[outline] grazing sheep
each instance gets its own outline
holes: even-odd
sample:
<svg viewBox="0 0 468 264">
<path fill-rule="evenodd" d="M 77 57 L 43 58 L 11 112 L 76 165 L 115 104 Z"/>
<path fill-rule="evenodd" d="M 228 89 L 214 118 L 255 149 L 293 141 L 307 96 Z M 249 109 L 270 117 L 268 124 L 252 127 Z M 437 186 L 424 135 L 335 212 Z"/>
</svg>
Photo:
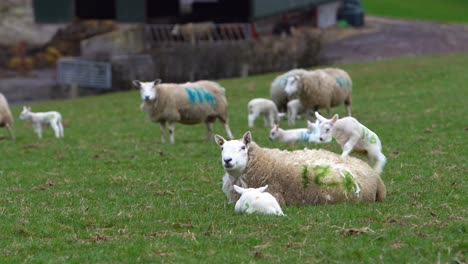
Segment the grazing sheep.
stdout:
<svg viewBox="0 0 468 264">
<path fill-rule="evenodd" d="M 288 77 L 294 75 L 305 73 L 307 72 L 307 70 L 301 69 L 293 69 L 276 77 L 271 84 L 270 88 L 270 92 L 271 98 L 275 103 L 279 112 L 286 112 L 287 108 L 287 104 L 290 99 L 287 94 L 286 95 L 285 89 L 287 82 Z"/>
<path fill-rule="evenodd" d="M 235 213 L 242 213 L 251 214 L 257 212 L 257 213 L 278 215 L 279 216 L 284 216 L 280 206 L 275 198 L 269 193 L 264 191 L 268 188 L 268 185 L 258 188 L 243 188 L 233 184 L 233 186 L 236 192 L 241 195 L 239 199 L 235 205 Z"/>
<path fill-rule="evenodd" d="M 381 142 L 378 136 L 372 131 L 360 123 L 353 117 L 345 117 L 338 120 L 339 116 L 335 114 L 332 119 L 327 119 L 320 115 L 319 113 L 315 112 L 316 117 L 319 122 L 319 140 L 322 142 L 330 142 L 334 138 L 340 145 L 343 151 L 341 156 L 346 158 L 352 150 L 358 153 L 366 154 L 371 164 L 375 162 L 374 167 L 378 174 L 381 174 L 386 162 L 386 158 L 382 152 Z"/>
<path fill-rule="evenodd" d="M 294 126 L 295 124 L 296 119 L 298 118 L 298 115 L 304 113 L 304 109 L 305 110 L 302 104 L 299 99 L 293 99 L 287 103 L 288 124 L 290 126 Z"/>
<path fill-rule="evenodd" d="M 215 135 L 214 139 L 221 148 L 222 165 L 226 173 L 223 178 L 223 190 L 231 203 L 236 201 L 240 198 L 233 186 L 234 184 L 243 187 L 258 188 L 265 185 L 269 185 L 269 192 L 277 199 L 280 204 L 313 204 L 334 203 L 344 201 L 367 202 L 383 201 L 386 195 L 385 185 L 375 170 L 362 160 L 351 157 L 343 159 L 337 154 L 324 150 L 310 150 L 282 151 L 278 149 L 272 149 L 262 148 L 252 141 L 251 135 L 248 130 L 240 140 L 233 140 L 227 141 L 219 135 Z"/>
<path fill-rule="evenodd" d="M 288 77 L 285 92 L 290 96 L 297 94 L 300 101 L 310 115 L 310 110 L 317 111 L 321 108 L 326 108 L 328 117 L 330 115 L 331 107 L 333 107 L 344 103 L 349 116 L 351 116 L 352 81 L 348 74 L 344 71 L 340 69 L 330 68 L 321 70 L 317 70 L 305 73 L 296 74 Z"/>
<path fill-rule="evenodd" d="M 277 108 L 275 104 L 272 100 L 261 98 L 256 98 L 249 101 L 247 106 L 248 110 L 248 126 L 253 129 L 255 120 L 259 115 L 264 115 L 264 125 L 267 126 L 272 127 L 279 122 L 279 116 Z"/>
<path fill-rule="evenodd" d="M 31 120 L 33 128 L 39 139 L 43 138 L 42 137 L 42 126 L 48 124 L 54 130 L 56 138 L 64 138 L 64 129 L 62 123 L 62 117 L 60 113 L 56 111 L 40 112 L 32 112 L 30 107 L 23 106 L 23 109 L 19 117 L 22 120 Z"/>
<path fill-rule="evenodd" d="M 204 39 L 211 41 L 213 40 L 213 35 L 216 30 L 216 25 L 212 22 L 201 22 L 197 23 L 176 24 L 173 28 L 171 32 L 172 36 L 180 36 L 186 41 L 190 41 L 193 45 L 197 40 Z"/>
<path fill-rule="evenodd" d="M 15 137 L 12 130 L 13 122 L 13 117 L 7 100 L 5 96 L 1 93 L 0 94 L 0 127 L 6 127 L 11 139 L 15 141 Z"/>
<path fill-rule="evenodd" d="M 284 143 L 308 142 L 313 142 L 318 143 L 319 141 L 318 130 L 313 130 L 312 127 L 310 129 L 304 128 L 284 130 L 279 127 L 279 125 L 275 125 L 271 130 L 269 136 L 269 140 L 277 140 Z"/>
<path fill-rule="evenodd" d="M 213 124 L 217 118 L 221 121 L 227 134 L 228 138 L 233 138 L 228 122 L 227 100 L 225 96 L 225 89 L 215 82 L 209 81 L 204 81 L 190 82 L 182 84 L 163 84 L 160 79 L 150 82 L 141 82 L 137 80 L 133 80 L 133 85 L 140 89 L 141 97 L 144 103 L 139 107 L 147 112 L 149 119 L 153 122 L 160 123 L 161 133 L 161 142 L 166 143 L 166 123 L 169 122 L 170 143 L 174 143 L 175 123 L 178 122 L 184 124 L 197 124 L 205 121 L 207 128 L 207 141 L 212 135 Z"/>
</svg>

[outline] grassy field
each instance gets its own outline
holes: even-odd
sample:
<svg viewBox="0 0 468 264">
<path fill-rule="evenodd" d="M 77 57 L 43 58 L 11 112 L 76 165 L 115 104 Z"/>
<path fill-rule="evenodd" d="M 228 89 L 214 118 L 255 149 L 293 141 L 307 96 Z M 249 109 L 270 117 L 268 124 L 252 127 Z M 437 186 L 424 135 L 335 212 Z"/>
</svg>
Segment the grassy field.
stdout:
<svg viewBox="0 0 468 264">
<path fill-rule="evenodd" d="M 464 0 L 446 0 L 442 1 L 438 0 L 416 0 L 406 1 L 384 0 L 362 0 L 361 2 L 364 7 L 366 14 L 394 17 L 414 19 L 429 20 L 441 22 L 451 22 L 468 23 L 468 1 Z"/>
<path fill-rule="evenodd" d="M 175 145 L 160 145 L 158 126 L 147 121 L 139 108 L 140 100 L 137 90 L 94 97 L 32 104 L 33 111 L 56 110 L 62 112 L 65 122 L 65 139 L 56 141 L 50 129 L 45 130 L 43 139 L 38 141 L 29 125 L 19 120 L 15 122 L 16 142 L 0 139 L 0 263 L 59 263 L 106 263 L 164 262 L 175 263 L 263 263 L 285 261 L 289 263 L 448 263 L 468 261 L 467 224 L 467 143 L 468 53 L 455 55 L 411 58 L 339 66 L 349 71 L 354 81 L 354 116 L 380 136 L 388 161 L 382 176 L 388 191 L 387 199 L 382 203 L 288 206 L 282 208 L 287 217 L 236 215 L 221 189 L 222 170 L 219 147 L 213 142 L 201 142 L 206 133 L 204 125 L 189 126 L 177 125 Z M 220 80 L 227 89 L 232 131 L 239 138 L 247 129 L 247 101 L 255 97 L 269 97 L 269 84 L 276 73 L 240 79 Z M 337 143 L 325 145 L 284 145 L 268 140 L 268 130 L 258 122 L 252 133 L 255 141 L 261 146 L 294 149 L 322 147 L 340 153 Z M 17 118 L 21 109 L 16 105 L 12 110 Z M 221 126 L 217 124 L 214 130 L 224 136 Z M 345 114 L 344 106 L 334 110 L 341 115 Z M 0 135 L 7 136 L 2 128 Z"/>
</svg>

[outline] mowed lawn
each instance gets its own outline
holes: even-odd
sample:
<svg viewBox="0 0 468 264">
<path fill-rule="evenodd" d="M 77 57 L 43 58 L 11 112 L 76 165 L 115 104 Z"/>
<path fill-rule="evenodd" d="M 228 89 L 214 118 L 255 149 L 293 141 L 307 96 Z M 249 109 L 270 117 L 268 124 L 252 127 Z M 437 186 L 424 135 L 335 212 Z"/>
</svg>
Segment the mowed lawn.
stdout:
<svg viewBox="0 0 468 264">
<path fill-rule="evenodd" d="M 388 161 L 382 176 L 388 192 L 385 202 L 370 204 L 352 204 L 283 206 L 286 217 L 258 215 L 237 215 L 221 189 L 222 170 L 219 147 L 212 141 L 204 143 L 205 125 L 176 126 L 176 144 L 161 145 L 159 126 L 149 122 L 139 108 L 141 101 L 137 90 L 92 97 L 32 104 L 32 111 L 58 110 L 64 115 L 65 139 L 56 141 L 50 128 L 45 130 L 43 140 L 37 139 L 30 125 L 17 119 L 15 125 L 16 141 L 0 139 L 0 263 L 134 263 L 138 262 L 199 263 L 332 263 L 464 263 L 468 262 L 467 225 L 467 142 L 468 54 L 408 58 L 337 66 L 348 70 L 354 82 L 353 97 L 353 115 L 379 135 Z M 241 137 L 247 130 L 247 102 L 254 97 L 269 97 L 269 85 L 277 73 L 221 81 L 229 98 L 230 122 L 235 137 Z M 326 145 L 284 144 L 268 141 L 269 129 L 264 128 L 261 119 L 252 131 L 254 140 L 261 146 L 289 149 L 323 148 L 340 153 L 340 149 L 335 142 Z M 22 106 L 13 106 L 12 110 L 17 118 Z M 226 136 L 218 122 L 214 132 Z M 345 109 L 340 105 L 333 112 L 345 115 Z M 305 126 L 305 120 L 298 120 L 297 127 Z M 0 136 L 6 136 L 6 130 L 0 129 Z"/>
<path fill-rule="evenodd" d="M 438 0 L 415 0 L 407 1 L 385 0 L 362 0 L 361 2 L 365 10 L 365 14 L 393 17 L 427 20 L 442 22 L 447 22 L 468 23 L 468 1 L 464 0 L 446 0 L 442 1 Z"/>
</svg>

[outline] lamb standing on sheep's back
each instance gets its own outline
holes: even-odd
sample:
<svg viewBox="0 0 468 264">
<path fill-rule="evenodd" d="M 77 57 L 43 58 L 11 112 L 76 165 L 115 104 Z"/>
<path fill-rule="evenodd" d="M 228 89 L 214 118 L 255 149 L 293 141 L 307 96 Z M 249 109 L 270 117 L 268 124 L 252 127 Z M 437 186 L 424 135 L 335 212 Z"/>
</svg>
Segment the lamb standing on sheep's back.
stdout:
<svg viewBox="0 0 468 264">
<path fill-rule="evenodd" d="M 258 188 L 265 185 L 269 185 L 269 192 L 277 199 L 280 204 L 322 204 L 346 201 L 363 202 L 372 202 L 385 200 L 386 188 L 378 173 L 362 160 L 351 157 L 343 159 L 337 154 L 324 150 L 310 150 L 282 151 L 278 149 L 262 148 L 252 141 L 251 133 L 247 131 L 241 140 L 233 140 L 227 141 L 219 135 L 215 135 L 215 141 L 221 148 L 222 163 L 226 173 L 223 179 L 223 189 L 231 203 L 236 201 L 240 198 L 233 188 L 233 184 L 246 188 Z"/>
<path fill-rule="evenodd" d="M 213 124 L 217 118 L 221 121 L 227 134 L 228 138 L 233 138 L 228 122 L 227 100 L 225 94 L 225 89 L 216 82 L 208 81 L 187 82 L 182 84 L 166 83 L 162 84 L 160 78 L 152 82 L 147 82 L 133 81 L 134 86 L 140 89 L 141 97 L 143 101 L 141 109 L 147 112 L 149 119 L 153 122 L 160 123 L 161 131 L 161 139 L 162 143 L 166 143 L 166 123 L 169 123 L 170 142 L 174 144 L 175 123 L 190 124 L 196 124 L 205 122 L 207 129 L 207 140 L 212 137 Z"/>
</svg>

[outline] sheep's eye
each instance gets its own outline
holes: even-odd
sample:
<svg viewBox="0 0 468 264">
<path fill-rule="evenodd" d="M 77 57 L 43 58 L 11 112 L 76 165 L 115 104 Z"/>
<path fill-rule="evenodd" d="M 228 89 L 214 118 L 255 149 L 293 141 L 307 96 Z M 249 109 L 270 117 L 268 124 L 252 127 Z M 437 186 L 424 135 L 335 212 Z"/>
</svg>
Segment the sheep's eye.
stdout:
<svg viewBox="0 0 468 264">
<path fill-rule="evenodd" d="M 241 150 L 245 150 L 245 148 L 247 147 L 243 146 L 242 145 Z"/>
<path fill-rule="evenodd" d="M 326 131 L 327 132 L 329 132 L 331 130 L 327 128 Z"/>
</svg>

